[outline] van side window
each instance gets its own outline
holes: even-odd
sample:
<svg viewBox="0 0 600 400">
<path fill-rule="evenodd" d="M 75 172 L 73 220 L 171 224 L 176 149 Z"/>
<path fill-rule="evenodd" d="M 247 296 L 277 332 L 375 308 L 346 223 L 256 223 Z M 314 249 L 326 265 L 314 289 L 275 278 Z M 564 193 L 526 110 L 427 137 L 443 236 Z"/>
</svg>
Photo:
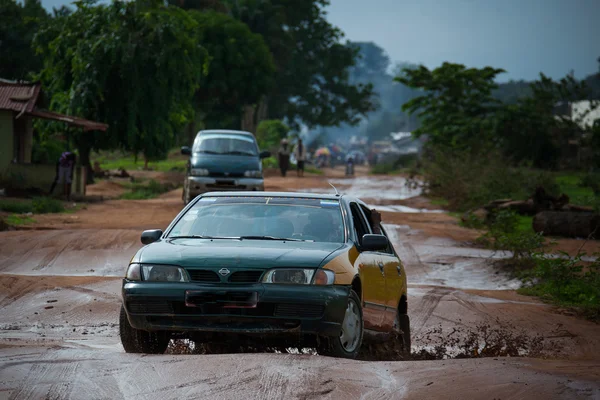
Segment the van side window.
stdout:
<svg viewBox="0 0 600 400">
<path fill-rule="evenodd" d="M 350 207 L 352 215 L 354 229 L 358 244 L 360 245 L 362 240 L 363 235 L 371 233 L 367 222 L 357 203 L 351 203 Z"/>
</svg>

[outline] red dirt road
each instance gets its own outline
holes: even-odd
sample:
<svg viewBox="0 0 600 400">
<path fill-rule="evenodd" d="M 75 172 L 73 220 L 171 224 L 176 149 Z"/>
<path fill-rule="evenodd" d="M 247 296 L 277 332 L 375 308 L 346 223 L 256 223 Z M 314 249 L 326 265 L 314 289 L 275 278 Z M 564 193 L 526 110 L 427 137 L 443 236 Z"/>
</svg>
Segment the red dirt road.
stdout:
<svg viewBox="0 0 600 400">
<path fill-rule="evenodd" d="M 120 279 L 130 258 L 141 245 L 138 237 L 142 229 L 164 228 L 182 208 L 179 190 L 153 200 L 140 201 L 112 200 L 90 205 L 74 214 L 35 216 L 37 223 L 26 230 L 0 233 L 0 398 L 23 399 L 58 398 L 119 398 L 178 399 L 182 398 L 389 399 L 460 399 L 600 398 L 600 326 L 569 315 L 539 301 L 513 292 L 518 283 L 493 268 L 487 261 L 490 252 L 468 246 L 478 233 L 460 227 L 447 214 L 384 212 L 384 221 L 405 264 L 409 280 L 409 308 L 413 337 L 413 353 L 437 345 L 428 333 L 441 326 L 443 338 L 455 331 L 459 334 L 473 331 L 482 324 L 521 333 L 526 338 L 541 338 L 541 350 L 532 358 L 508 358 L 452 359 L 432 361 L 350 361 L 311 355 L 283 354 L 240 354 L 144 356 L 124 353 L 118 337 L 118 312 L 120 305 Z M 325 177 L 285 178 L 272 176 L 267 179 L 267 190 L 319 190 L 330 192 L 329 179 L 341 190 L 362 195 L 370 204 L 407 206 L 418 209 L 433 208 L 420 198 L 403 199 L 402 177 L 370 177 L 366 184 L 356 185 L 357 180 L 342 181 L 341 169 Z"/>
</svg>

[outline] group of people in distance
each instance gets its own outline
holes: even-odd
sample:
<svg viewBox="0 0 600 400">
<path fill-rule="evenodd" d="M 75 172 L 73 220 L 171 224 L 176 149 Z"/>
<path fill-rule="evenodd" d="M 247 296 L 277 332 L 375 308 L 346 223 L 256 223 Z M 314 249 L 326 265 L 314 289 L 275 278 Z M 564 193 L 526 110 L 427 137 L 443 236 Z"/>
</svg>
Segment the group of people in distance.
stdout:
<svg viewBox="0 0 600 400">
<path fill-rule="evenodd" d="M 280 143 L 280 147 L 278 151 L 278 162 L 281 173 L 281 176 L 285 177 L 288 169 L 290 168 L 290 148 L 289 143 L 287 139 L 282 139 Z M 297 166 L 297 173 L 298 177 L 303 177 L 306 157 L 306 149 L 301 139 L 299 138 L 297 143 L 293 150 L 293 153 L 296 160 Z"/>
</svg>

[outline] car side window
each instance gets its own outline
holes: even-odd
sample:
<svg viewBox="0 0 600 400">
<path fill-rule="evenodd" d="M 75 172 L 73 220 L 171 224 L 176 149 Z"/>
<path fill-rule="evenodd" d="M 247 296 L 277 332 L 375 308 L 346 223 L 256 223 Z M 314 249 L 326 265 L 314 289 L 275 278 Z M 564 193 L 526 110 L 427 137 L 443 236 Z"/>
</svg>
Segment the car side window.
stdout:
<svg viewBox="0 0 600 400">
<path fill-rule="evenodd" d="M 351 203 L 350 206 L 351 211 L 353 220 L 353 224 L 358 243 L 360 246 L 362 239 L 363 235 L 370 233 L 370 230 L 364 216 L 359 207 L 357 203 Z"/>
<path fill-rule="evenodd" d="M 382 252 L 394 255 L 395 253 L 392 247 L 391 240 L 390 242 L 389 237 L 382 226 L 380 225 L 379 227 L 382 235 L 386 236 L 388 239 L 388 245 L 386 249 L 382 251 Z"/>
</svg>

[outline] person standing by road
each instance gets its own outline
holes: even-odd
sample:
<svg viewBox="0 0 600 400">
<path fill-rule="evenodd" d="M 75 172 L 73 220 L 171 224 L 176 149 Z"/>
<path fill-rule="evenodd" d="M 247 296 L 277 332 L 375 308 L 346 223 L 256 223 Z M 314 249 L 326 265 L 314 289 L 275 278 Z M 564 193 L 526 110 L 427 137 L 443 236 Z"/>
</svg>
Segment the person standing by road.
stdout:
<svg viewBox="0 0 600 400">
<path fill-rule="evenodd" d="M 278 157 L 279 165 L 282 177 L 285 177 L 288 169 L 289 169 L 290 159 L 290 152 L 288 146 L 288 142 L 285 138 L 281 140 L 281 145 L 278 151 Z"/>
<path fill-rule="evenodd" d="M 297 164 L 297 173 L 298 177 L 303 177 L 304 173 L 304 169 L 306 157 L 306 150 L 304 146 L 301 138 L 298 138 L 298 142 L 294 150 L 294 154 Z"/>
<path fill-rule="evenodd" d="M 59 183 L 63 185 L 63 194 L 69 201 L 70 199 L 72 181 L 74 169 L 76 161 L 76 156 L 74 153 L 67 151 L 62 154 L 57 163 L 56 168 L 56 175 L 49 192 L 51 196 L 57 184 Z"/>
</svg>

